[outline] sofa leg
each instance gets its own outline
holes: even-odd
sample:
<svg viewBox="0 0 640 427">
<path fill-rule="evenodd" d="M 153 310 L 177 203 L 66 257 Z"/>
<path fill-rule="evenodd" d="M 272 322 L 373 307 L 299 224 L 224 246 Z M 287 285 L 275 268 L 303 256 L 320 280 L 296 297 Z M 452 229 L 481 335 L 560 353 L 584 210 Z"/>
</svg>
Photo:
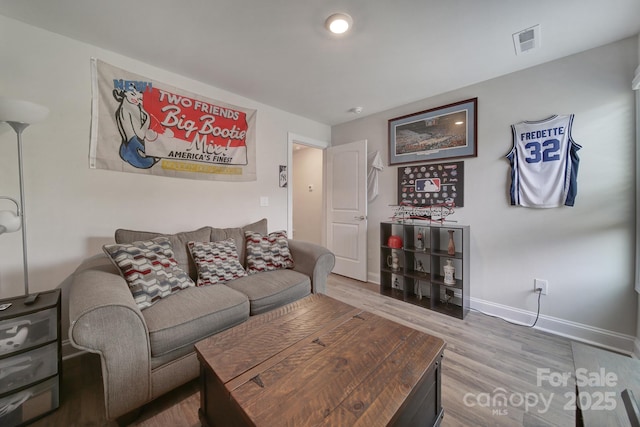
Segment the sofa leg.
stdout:
<svg viewBox="0 0 640 427">
<path fill-rule="evenodd" d="M 142 413 L 142 407 L 133 410 L 117 418 L 116 421 L 119 427 L 126 427 L 131 425 L 139 418 Z"/>
</svg>

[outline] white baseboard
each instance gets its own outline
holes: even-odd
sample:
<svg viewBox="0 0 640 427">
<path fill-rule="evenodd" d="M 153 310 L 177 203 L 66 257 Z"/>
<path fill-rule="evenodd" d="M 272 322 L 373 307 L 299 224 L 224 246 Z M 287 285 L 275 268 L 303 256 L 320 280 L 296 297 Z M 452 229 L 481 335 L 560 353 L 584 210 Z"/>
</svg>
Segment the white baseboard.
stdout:
<svg viewBox="0 0 640 427">
<path fill-rule="evenodd" d="M 578 341 L 634 356 L 640 357 L 640 340 L 634 336 L 628 335 L 554 317 L 541 314 L 534 328 L 543 331 Z M 532 325 L 535 319 L 536 313 L 476 298 L 470 297 L 470 304 L 471 308 L 491 315 L 500 317 L 510 321 L 524 325 Z M 379 273 L 368 272 L 369 282 L 380 285 Z"/>
<path fill-rule="evenodd" d="M 541 314 L 534 328 L 543 331 L 575 340 L 631 355 L 635 353 L 640 355 L 640 344 L 636 337 L 554 317 Z M 535 319 L 536 313 L 475 298 L 470 298 L 470 304 L 471 308 L 482 312 L 524 325 L 532 325 Z"/>
<path fill-rule="evenodd" d="M 379 285 L 380 285 L 380 274 L 378 273 L 374 273 L 368 272 L 367 278 L 367 282 L 372 283 Z"/>
</svg>

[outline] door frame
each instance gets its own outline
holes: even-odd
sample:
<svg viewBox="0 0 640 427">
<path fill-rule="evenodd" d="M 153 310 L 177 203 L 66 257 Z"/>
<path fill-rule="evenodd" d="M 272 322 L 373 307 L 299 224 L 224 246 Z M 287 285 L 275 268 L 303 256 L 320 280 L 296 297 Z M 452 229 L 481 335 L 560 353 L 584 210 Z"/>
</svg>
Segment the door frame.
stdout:
<svg viewBox="0 0 640 427">
<path fill-rule="evenodd" d="M 323 162 L 322 168 L 323 172 L 323 193 L 322 197 L 323 201 L 323 212 L 326 212 L 326 192 L 324 188 L 326 188 L 326 158 L 324 150 L 330 146 L 330 142 L 315 139 L 290 132 L 288 132 L 287 137 L 287 225 L 287 235 L 293 237 L 293 193 L 292 189 L 293 153 L 293 148 L 294 144 L 304 145 L 323 150 Z M 322 227 L 322 242 L 326 245 L 326 230 L 324 224 Z"/>
</svg>

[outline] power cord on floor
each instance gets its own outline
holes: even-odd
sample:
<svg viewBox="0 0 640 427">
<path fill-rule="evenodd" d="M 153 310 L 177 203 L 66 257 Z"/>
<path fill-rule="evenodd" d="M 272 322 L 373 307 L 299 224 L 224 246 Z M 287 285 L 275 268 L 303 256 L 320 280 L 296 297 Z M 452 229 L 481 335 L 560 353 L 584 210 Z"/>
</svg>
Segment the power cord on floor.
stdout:
<svg viewBox="0 0 640 427">
<path fill-rule="evenodd" d="M 532 328 L 536 325 L 539 318 L 540 313 L 542 289 L 535 289 L 538 294 L 537 308 L 537 312 L 535 320 L 532 325 L 527 325 L 511 321 L 503 318 L 499 316 L 489 314 L 479 310 L 472 308 L 469 309 L 484 315 L 502 320 L 505 322 L 518 326 L 523 326 L 528 328 Z"/>
</svg>

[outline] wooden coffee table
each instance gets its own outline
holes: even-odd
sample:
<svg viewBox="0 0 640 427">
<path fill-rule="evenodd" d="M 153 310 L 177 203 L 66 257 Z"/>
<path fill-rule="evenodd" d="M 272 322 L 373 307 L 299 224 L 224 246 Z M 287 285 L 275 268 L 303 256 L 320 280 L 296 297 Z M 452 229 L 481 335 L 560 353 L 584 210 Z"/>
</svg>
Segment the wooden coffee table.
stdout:
<svg viewBox="0 0 640 427">
<path fill-rule="evenodd" d="M 441 362 L 445 345 L 442 340 L 322 295 L 316 294 L 270 312 L 253 317 L 246 322 L 202 341 L 195 345 L 201 368 L 201 397 L 200 420 L 204 426 L 364 426 L 438 426 L 444 413 L 441 404 Z"/>
</svg>

